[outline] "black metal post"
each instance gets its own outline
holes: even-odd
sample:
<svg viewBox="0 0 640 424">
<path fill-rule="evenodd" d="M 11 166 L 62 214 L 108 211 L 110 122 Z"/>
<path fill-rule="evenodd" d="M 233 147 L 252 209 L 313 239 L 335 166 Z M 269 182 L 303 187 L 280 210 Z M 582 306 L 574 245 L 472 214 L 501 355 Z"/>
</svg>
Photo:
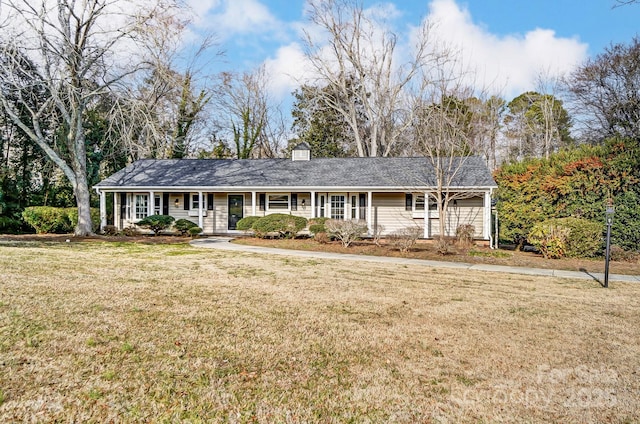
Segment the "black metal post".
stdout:
<svg viewBox="0 0 640 424">
<path fill-rule="evenodd" d="M 610 251 L 610 245 L 611 229 L 614 211 L 613 205 L 610 200 L 606 210 L 606 221 L 607 229 L 606 240 L 605 263 L 604 288 L 608 288 L 609 273 Z"/>
<path fill-rule="evenodd" d="M 608 216 L 607 219 L 607 223 L 606 246 L 606 253 L 605 264 L 604 287 L 608 288 L 609 271 L 610 251 L 610 245 L 611 225 L 611 221 Z"/>
</svg>

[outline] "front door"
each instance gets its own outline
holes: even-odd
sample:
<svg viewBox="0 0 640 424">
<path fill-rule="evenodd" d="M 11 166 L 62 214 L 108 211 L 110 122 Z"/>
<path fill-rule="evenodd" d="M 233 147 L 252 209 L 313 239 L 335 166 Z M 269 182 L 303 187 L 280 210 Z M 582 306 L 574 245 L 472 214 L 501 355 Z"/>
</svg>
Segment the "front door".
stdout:
<svg viewBox="0 0 640 424">
<path fill-rule="evenodd" d="M 238 221 L 243 218 L 243 205 L 244 195 L 228 195 L 228 230 L 235 230 L 237 226 Z"/>
</svg>

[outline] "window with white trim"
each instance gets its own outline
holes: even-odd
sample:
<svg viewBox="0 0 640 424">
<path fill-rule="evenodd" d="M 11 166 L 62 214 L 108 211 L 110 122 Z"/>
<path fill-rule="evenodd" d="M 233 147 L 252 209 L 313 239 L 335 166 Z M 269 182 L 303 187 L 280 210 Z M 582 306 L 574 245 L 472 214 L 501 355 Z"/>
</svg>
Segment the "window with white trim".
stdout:
<svg viewBox="0 0 640 424">
<path fill-rule="evenodd" d="M 198 210 L 199 208 L 199 194 L 197 193 L 193 194 L 192 192 L 190 200 L 190 209 L 193 210 Z M 206 203 L 205 202 L 204 195 L 203 197 L 203 203 Z M 203 204 L 203 209 L 205 209 L 205 205 Z"/>
<path fill-rule="evenodd" d="M 289 202 L 290 198 L 289 194 L 267 194 L 267 206 L 268 210 L 289 210 L 290 206 Z"/>
<path fill-rule="evenodd" d="M 345 195 L 330 195 L 330 219 L 342 220 L 346 219 L 345 218 Z"/>
<path fill-rule="evenodd" d="M 162 196 L 157 194 L 155 195 L 154 196 L 154 214 L 159 215 L 162 213 Z"/>
<path fill-rule="evenodd" d="M 423 195 L 415 195 L 414 197 L 414 201 L 413 210 L 416 211 L 424 211 L 425 205 L 425 196 Z"/>
<path fill-rule="evenodd" d="M 146 218 L 148 214 L 148 194 L 136 194 L 134 198 L 134 216 L 135 220 L 140 220 Z"/>
</svg>

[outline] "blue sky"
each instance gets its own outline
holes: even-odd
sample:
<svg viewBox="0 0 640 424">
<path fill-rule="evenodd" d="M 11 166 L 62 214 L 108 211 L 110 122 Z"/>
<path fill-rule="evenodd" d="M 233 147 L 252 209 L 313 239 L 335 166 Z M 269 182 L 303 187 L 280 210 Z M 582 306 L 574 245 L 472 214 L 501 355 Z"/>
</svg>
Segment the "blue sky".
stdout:
<svg viewBox="0 0 640 424">
<path fill-rule="evenodd" d="M 384 8 L 394 29 L 401 38 L 408 37 L 410 26 L 417 26 L 425 17 L 435 23 L 440 36 L 453 41 L 465 51 L 465 59 L 506 98 L 514 97 L 522 92 L 535 88 L 537 76 L 543 71 L 554 77 L 565 74 L 587 59 L 603 51 L 610 43 L 629 42 L 640 30 L 640 4 L 613 8 L 615 0 L 411 0 L 405 1 L 395 0 L 384 2 L 364 0 L 364 8 Z M 305 2 L 301 0 L 188 0 L 192 5 L 196 18 L 193 27 L 195 31 L 212 31 L 219 40 L 220 48 L 226 52 L 223 63 L 216 64 L 219 69 L 243 71 L 265 64 L 273 82 L 272 90 L 275 96 L 284 99 L 305 78 L 300 37 L 303 29 L 309 25 L 304 15 Z"/>
</svg>

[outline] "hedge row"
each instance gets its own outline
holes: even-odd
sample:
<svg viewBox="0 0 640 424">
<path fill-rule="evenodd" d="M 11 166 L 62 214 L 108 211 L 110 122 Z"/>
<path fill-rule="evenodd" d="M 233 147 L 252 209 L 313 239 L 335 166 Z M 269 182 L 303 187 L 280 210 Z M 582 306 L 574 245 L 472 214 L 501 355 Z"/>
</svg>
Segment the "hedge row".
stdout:
<svg viewBox="0 0 640 424">
<path fill-rule="evenodd" d="M 306 227 L 307 223 L 307 218 L 284 214 L 273 214 L 262 217 L 258 217 L 252 216 L 246 217 L 238 221 L 236 229 L 244 231 L 252 231 L 258 237 L 262 238 L 275 236 L 280 237 L 294 237 L 300 231 Z"/>
<path fill-rule="evenodd" d="M 45 206 L 27 207 L 22 213 L 22 217 L 24 221 L 35 229 L 37 233 L 70 233 L 74 231 L 78 221 L 78 212 L 77 208 L 60 208 Z M 100 224 L 100 216 L 99 209 L 91 208 L 90 213 L 93 228 L 98 228 Z"/>
</svg>

